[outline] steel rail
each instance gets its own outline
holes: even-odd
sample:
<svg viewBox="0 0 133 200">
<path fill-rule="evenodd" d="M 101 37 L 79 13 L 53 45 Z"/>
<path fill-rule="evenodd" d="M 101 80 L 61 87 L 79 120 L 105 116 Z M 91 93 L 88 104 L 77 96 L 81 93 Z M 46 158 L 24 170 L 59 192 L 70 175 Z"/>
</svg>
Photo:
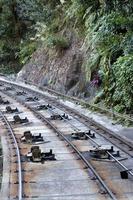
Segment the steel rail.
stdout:
<svg viewBox="0 0 133 200">
<path fill-rule="evenodd" d="M 95 121 L 93 119 L 86 116 L 80 113 L 74 109 L 67 106 L 68 105 L 63 105 L 62 103 L 58 103 L 57 100 L 52 97 L 50 100 L 50 97 L 49 97 L 44 94 L 40 94 L 40 93 L 35 91 L 34 93 L 37 94 L 39 94 L 37 95 L 43 97 L 48 100 L 46 101 L 51 101 L 53 104 L 53 100 L 55 105 L 58 109 L 68 110 L 66 111 L 71 113 L 69 114 L 71 115 L 76 119 L 78 118 L 79 121 L 83 123 L 90 129 L 94 131 L 98 134 L 107 139 L 110 141 L 110 136 L 116 139 L 126 145 L 132 150 L 133 150 L 133 143 L 131 141 L 123 139 L 123 138 L 116 134 L 112 131 Z M 103 133 L 97 132 L 97 129 L 95 128 L 96 126 L 99 130 L 103 131 Z M 127 154 L 127 151 L 124 150 L 117 144 L 118 145 L 114 144 L 117 146 L 122 150 L 126 152 Z M 91 125 L 91 124 L 95 126 L 94 128 L 89 126 Z M 28 91 L 32 92 L 32 91 L 30 88 Z M 130 154 L 128 153 L 128 154 L 132 156 L 132 154 Z M 76 115 L 77 117 L 74 116 Z M 111 142 L 113 143 L 112 140 Z M 107 137 L 106 135 L 107 133 Z"/>
<path fill-rule="evenodd" d="M 94 168 L 89 162 L 76 147 L 68 138 L 64 136 L 62 132 L 55 127 L 50 121 L 50 120 L 44 117 L 45 116 L 35 110 L 33 107 L 31 107 L 28 105 L 22 100 L 18 100 L 18 102 L 19 102 L 25 106 L 29 109 L 40 119 L 42 119 L 42 121 L 45 121 L 54 131 L 55 132 L 65 140 L 63 141 L 66 141 L 68 145 L 70 145 L 79 156 L 80 158 L 85 164 L 93 173 L 101 185 L 105 190 L 107 193 L 111 198 L 111 199 L 116 200 L 117 200 L 116 196 L 113 193 L 102 179 Z M 12 95 L 11 94 L 12 98 L 16 98 Z M 21 200 L 21 199 L 22 198 L 18 199 Z"/>
<path fill-rule="evenodd" d="M 119 165 L 120 166 L 125 170 L 126 170 L 129 175 L 133 176 L 133 173 L 130 171 L 132 170 L 130 170 L 117 159 L 108 151 L 107 150 L 107 154 L 111 157 L 112 157 L 112 159 L 116 161 Z M 85 133 L 85 136 L 90 139 L 92 143 L 96 145 L 96 147 L 100 147 L 102 145 L 99 144 L 93 139 L 88 135 Z M 80 131 L 80 129 L 79 129 L 71 123 L 67 120 L 69 119 L 65 119 L 65 118 L 61 116 L 62 119 L 68 123 L 73 127 L 76 129 L 78 130 L 76 131 Z M 58 114 L 58 113 L 49 108 L 49 110 L 48 108 L 49 112 L 54 112 L 52 113 Z"/>
<path fill-rule="evenodd" d="M 100 129 L 107 133 L 121 142 L 125 144 L 132 149 L 133 149 L 133 143 L 131 141 L 124 139 L 116 134 L 112 131 L 100 124 L 91 118 L 88 117 L 82 114 L 77 111 L 76 111 L 72 108 L 71 108 L 66 105 L 61 105 L 63 104 L 58 102 L 58 104 L 61 104 L 58 106 L 59 108 L 62 107 L 71 112 L 72 112 L 79 117 L 80 117 L 84 120 L 89 122 L 89 123 L 93 124 L 99 128 Z M 20 88 L 20 89 L 24 88 L 28 91 L 35 94 L 45 98 L 49 101 L 50 99 L 50 97 L 46 96 L 47 95 L 41 93 L 38 91 L 33 91 L 33 89 L 32 89 L 18 85 L 14 84 L 14 83 L 12 84 L 17 86 L 16 87 Z M 52 100 L 50 101 L 55 101 L 55 103 L 57 103 L 57 99 L 53 98 L 51 98 Z M 99 134 L 104 137 L 104 134 L 98 133 Z M 96 131 L 96 130 L 91 127 L 92 130 Z"/>
<path fill-rule="evenodd" d="M 107 154 L 114 160 L 118 163 L 120 167 L 121 167 L 125 170 L 126 170 L 129 175 L 133 176 L 133 173 L 130 171 L 133 169 L 129 169 L 124 165 L 117 159 L 108 151 L 107 150 Z M 91 139 L 92 142 L 98 147 L 100 147 L 100 145 L 96 142 L 93 140 L 86 134 L 86 136 L 90 139 Z"/>
<path fill-rule="evenodd" d="M 124 165 L 117 159 L 109 152 L 107 150 L 108 155 L 114 159 L 126 172 L 127 170 L 127 173 L 131 175 L 132 177 L 133 175 L 132 171 L 131 173 L 132 168 L 131 170 L 129 169 Z"/>
<path fill-rule="evenodd" d="M 71 127 L 75 128 L 74 129 L 74 131 L 80 131 L 82 130 L 78 128 L 69 121 L 69 119 L 67 119 L 64 117 L 60 115 L 61 119 L 62 119 L 67 122 L 67 123 L 71 125 Z M 93 141 L 95 140 L 93 139 L 88 135 L 85 133 L 85 136 L 90 139 L 91 143 L 92 141 L 93 143 L 94 144 L 98 147 L 102 146 L 97 143 L 98 142 Z M 50 112 L 49 113 L 55 114 L 59 114 L 56 110 L 56 112 L 51 109 L 53 108 L 51 108 L 46 109 Z M 40 103 L 40 105 L 41 105 L 41 104 Z M 33 109 L 34 109 L 34 108 L 33 107 Z"/>
<path fill-rule="evenodd" d="M 62 103 L 57 102 L 57 99 L 49 97 L 44 94 L 43 94 L 38 91 L 33 91 L 33 89 L 27 88 L 28 87 L 18 85 L 14 83 L 12 83 L 10 84 L 16 86 L 16 88 L 19 88 L 21 90 L 25 88 L 28 92 L 33 93 L 36 95 L 38 95 L 40 97 L 47 99 L 47 101 L 52 101 L 53 104 L 53 100 L 55 104 L 59 104 L 55 106 L 58 107 L 56 108 L 62 109 L 62 108 L 66 110 L 71 113 L 72 113 L 78 117 L 82 118 L 82 119 L 88 123 L 88 122 L 95 125 L 97 127 L 101 130 L 105 132 L 104 133 L 100 133 L 100 131 L 98 134 L 104 137 L 110 141 L 110 138 L 106 137 L 106 134 L 105 133 L 109 134 L 108 135 L 113 137 L 129 147 L 129 148 L 133 149 L 133 143 L 127 139 L 123 138 L 119 136 L 112 131 L 108 129 L 102 125 L 97 122 L 96 122 L 92 119 L 82 114 L 75 110 L 74 109 L 62 104 Z M 98 131 L 95 128 L 91 127 L 91 131 L 92 130 L 96 132 Z M 9 86 L 9 82 L 5 81 L 2 81 L 8 84 Z M 120 146 L 115 144 L 117 146 L 121 149 L 121 147 Z M 124 150 L 126 153 L 128 152 Z M 130 155 L 132 156 L 131 153 Z M 74 118 L 76 118 L 75 116 Z"/>
<path fill-rule="evenodd" d="M 69 119 L 67 119 L 60 114 L 61 120 L 62 118 L 64 121 L 68 121 L 66 122 L 71 125 L 74 129 L 76 131 L 80 131 L 82 130 L 78 128 L 69 121 Z M 60 113 L 58 113 L 54 111 L 50 108 L 48 108 L 48 111 L 51 113 L 58 114 Z"/>
<path fill-rule="evenodd" d="M 39 116 L 39 118 L 40 118 L 48 124 L 53 130 L 67 142 L 74 150 L 79 156 L 84 163 L 85 163 L 88 168 L 90 168 L 93 173 L 97 178 L 103 187 L 109 195 L 113 200 L 117 200 L 117 198 L 115 196 L 105 183 L 93 167 L 82 154 L 70 140 L 62 134 L 62 132 L 55 127 L 49 120 L 50 119 L 45 118 L 43 114 L 42 116 L 42 114 L 38 112 L 34 109 L 28 106 L 29 109 L 37 115 L 35 116 Z"/>
<path fill-rule="evenodd" d="M 0 109 L 0 114 L 6 124 L 8 129 L 10 132 L 14 141 L 14 145 L 16 149 L 18 164 L 18 185 L 19 183 L 18 192 L 18 200 L 22 200 L 22 172 L 21 159 L 20 152 L 17 142 L 17 140 L 16 140 L 14 132 L 10 124 L 7 119 L 4 115 Z"/>
<path fill-rule="evenodd" d="M 89 103 L 86 101 L 85 100 L 70 96 L 71 95 L 66 95 L 56 91 L 47 87 L 39 87 L 39 89 L 43 90 L 47 90 L 47 91 L 55 94 L 61 97 L 62 96 L 64 98 L 72 100 L 81 103 L 79 104 L 83 104 L 90 107 L 101 111 L 104 112 L 111 114 L 113 116 L 115 116 L 123 119 L 126 120 L 133 122 L 133 118 L 125 114 L 121 114 L 115 111 L 112 111 L 106 108 L 90 103 Z M 34 86 L 38 87 L 37 86 L 37 85 L 34 84 Z"/>
<path fill-rule="evenodd" d="M 107 154 L 111 157 L 113 158 L 111 159 L 114 159 L 123 169 L 127 171 L 127 173 L 129 173 L 132 177 L 133 175 L 133 173 L 124 165 L 117 159 L 109 152 L 107 150 Z M 87 137 L 98 147 L 99 147 L 101 146 L 90 137 L 86 134 Z M 61 136 L 68 142 L 68 140 L 70 144 L 70 142 L 67 138 L 65 139 L 64 137 L 66 136 L 62 135 L 62 133 L 58 130 L 59 131 Z M 52 113 L 58 114 L 58 113 L 50 109 L 47 110 L 50 112 L 54 112 Z M 76 147 L 71 143 L 70 146 L 72 146 L 73 149 L 74 147 L 74 151 Z M 62 119 L 68 122 L 68 120 L 63 117 L 62 118 Z M 77 152 L 80 156 L 81 158 L 82 154 L 77 150 L 79 152 Z M 28 88 L 29 89 L 25 88 L 29 91 L 31 92 L 33 91 L 32 90 Z M 70 123 L 70 125 L 72 125 L 75 129 L 75 126 L 74 125 Z M 34 108 L 29 108 L 32 109 L 33 109 L 34 113 L 35 112 Z M 23 87 L 19 86 L 17 87 L 21 88 Z M 37 93 L 38 92 L 34 91 L 32 92 Z M 84 159 L 88 162 L 84 157 L 82 158 L 84 158 L 83 161 Z M 58 129 L 56 127 L 53 128 Z M 77 126 L 76 129 L 78 130 Z M 43 118 L 44 118 L 44 117 L 42 114 Z M 57 130 L 56 131 L 57 133 Z"/>
<path fill-rule="evenodd" d="M 56 133 L 62 137 L 75 151 L 77 153 L 87 166 L 88 167 L 90 168 L 98 179 L 99 181 L 105 189 L 109 194 L 112 199 L 116 199 L 116 198 L 112 192 L 112 191 L 109 190 L 108 192 L 108 188 L 109 189 L 98 174 L 93 167 L 84 157 L 80 151 L 76 148 L 74 144 L 69 141 L 57 128 L 47 119 L 41 114 L 35 111 L 34 108 L 32 108 L 28 106 L 28 108 L 38 115 L 48 124 L 52 127 L 55 132 L 56 130 Z M 109 153 L 111 152 L 107 152 L 109 156 L 110 155 L 124 170 L 126 170 L 132 177 L 133 175 L 133 173 L 124 165 L 111 154 Z M 101 146 L 89 137 L 87 138 L 90 138 L 97 146 Z M 67 121 L 66 119 L 62 117 L 62 119 L 66 120 Z M 109 193 L 110 191 L 111 193 L 111 194 Z M 31 91 L 30 88 L 29 90 Z"/>
<path fill-rule="evenodd" d="M 82 99 L 76 98 L 78 97 L 73 97 L 69 95 L 66 95 L 62 93 L 56 91 L 47 87 L 38 87 L 38 85 L 34 84 L 31 82 L 27 82 L 25 83 L 29 85 L 30 84 L 32 84 L 33 85 L 39 89 L 43 91 L 47 91 L 46 90 L 49 92 L 51 92 L 51 93 L 67 99 L 78 102 L 81 104 L 88 106 L 91 108 L 93 108 L 99 110 L 99 111 L 111 114 L 113 116 L 115 116 L 125 120 L 131 121 L 133 124 L 133 118 L 129 116 L 126 114 L 121 114 L 115 111 L 112 111 L 106 108 L 99 106 L 96 105 L 88 102 Z M 5 80 L 1 79 L 3 80 L 0 79 L 0 82 L 10 83 L 9 82 L 9 80 Z M 17 84 L 12 82 L 11 80 L 10 82 L 13 84 L 17 86 L 18 86 Z"/>
<path fill-rule="evenodd" d="M 85 121 L 86 120 L 91 123 L 97 126 L 97 127 L 110 135 L 120 141 L 128 146 L 132 149 L 133 149 L 133 143 L 131 141 L 127 140 L 124 139 L 119 136 L 112 131 L 108 129 L 102 125 L 97 122 L 96 122 L 92 119 L 80 113 L 69 107 L 65 105 L 62 105 L 60 102 L 60 106 L 64 106 L 65 109 L 70 110 L 75 114 L 78 116 L 82 117 Z M 25 86 L 16 85 L 18 84 L 16 83 L 15 83 L 3 80 L 0 80 L 1 83 L 5 83 L 9 85 L 13 85 L 22 90 L 23 89 L 25 89 L 30 92 L 39 95 L 39 96 L 44 97 L 48 99 L 51 97 L 45 96 L 47 95 L 41 93 L 38 91 L 32 91 L 34 90 Z M 53 98 L 55 102 L 57 100 Z M 92 130 L 94 129 L 92 128 L 91 128 Z M 101 134 L 102 136 L 104 135 L 102 134 Z"/>
<path fill-rule="evenodd" d="M 22 86 L 18 85 L 17 85 L 13 83 L 13 85 L 14 85 L 21 89 L 24 88 L 30 92 L 35 92 L 33 93 L 38 94 L 45 97 L 47 96 L 43 94 L 38 93 L 40 92 L 34 91 L 31 89 L 26 87 L 26 88 Z M 85 119 L 90 121 L 90 122 L 95 124 L 97 122 L 93 122 L 95 121 L 91 119 L 87 119 L 89 118 L 87 117 L 82 114 L 80 114 L 78 113 L 78 115 Z M 123 142 L 124 141 L 120 138 L 118 137 L 120 136 L 114 135 L 115 134 L 111 132 L 113 131 L 109 131 L 110 132 L 112 136 L 118 139 Z M 92 138 L 87 135 L 86 135 L 95 145 L 99 147 L 100 145 L 93 140 Z M 65 105 L 64 107 L 67 108 L 67 109 L 73 111 L 76 115 L 77 113 L 77 112 L 74 111 L 76 110 L 69 108 L 69 107 Z M 98 125 L 102 130 L 103 126 L 102 125 L 98 124 Z M 125 165 L 123 168 L 126 170 L 128 170 Z M 128 145 L 130 144 L 125 141 L 124 142 L 124 143 Z M 119 163 L 119 162 L 116 158 L 115 161 L 117 161 L 118 165 Z M 132 172 L 128 171 L 130 174 L 131 176 L 132 174 Z M 62 119 L 63 119 L 67 121 L 68 120 L 62 117 Z M 106 130 L 105 126 L 104 129 L 106 131 L 107 131 L 109 130 Z M 90 129 L 95 130 L 93 128 Z M 77 126 L 76 129 L 78 130 Z M 112 158 L 114 159 L 113 155 Z M 71 122 L 70 124 L 72 125 Z M 49 98 L 48 96 L 47 98 Z M 122 167 L 122 165 L 120 166 Z M 49 110 L 50 112 L 50 109 Z"/>
<path fill-rule="evenodd" d="M 125 170 L 128 172 L 126 173 L 129 173 L 132 177 L 133 175 L 133 173 L 124 165 L 117 159 L 108 151 L 107 150 L 107 154 L 111 157 L 113 158 L 111 159 L 114 159 L 119 165 L 120 166 Z M 85 133 L 85 136 L 90 139 L 92 143 L 96 145 L 96 147 L 100 147 L 102 145 L 99 144 L 93 139 L 88 135 Z M 61 116 L 62 119 L 68 123 L 69 123 L 68 119 L 65 119 L 65 118 Z M 71 123 L 70 124 L 70 125 L 77 129 L 78 131 L 81 130 L 76 127 Z M 53 113 L 57 114 L 59 113 L 55 112 Z M 51 110 L 50 108 L 49 110 Z"/>
<path fill-rule="evenodd" d="M 127 171 L 127 173 L 129 173 L 132 177 L 133 175 L 133 173 L 124 165 L 117 159 L 111 154 L 109 154 L 111 153 L 107 151 L 107 154 L 115 160 L 123 169 Z M 89 136 L 86 134 L 85 134 L 91 141 L 91 142 L 97 146 L 98 147 L 102 146 L 100 145 L 96 142 Z M 74 127 L 76 131 L 77 128 L 78 131 L 81 130 L 76 127 L 71 123 L 66 119 L 65 118 L 61 116 L 61 118 L 69 123 L 70 123 L 70 125 Z M 48 109 L 49 112 L 53 112 L 54 114 L 58 114 L 58 113 L 49 108 Z M 37 112 L 33 109 L 35 108 L 28 107 L 31 109 L 32 109 L 33 112 Z M 27 106 L 22 100 L 21 103 L 23 103 Z M 19 88 L 22 88 L 20 85 Z M 30 88 L 29 91 L 31 92 Z M 82 115 L 81 113 L 80 115 Z M 84 115 L 83 117 L 85 117 Z"/>
<path fill-rule="evenodd" d="M 76 111 L 72 108 L 69 107 L 65 105 L 62 105 L 62 103 L 58 103 L 59 105 L 57 106 L 57 104 L 56 107 L 64 107 L 62 108 L 64 109 L 71 112 L 71 113 L 74 112 L 72 113 L 78 116 L 76 117 L 80 117 L 83 120 L 95 125 L 97 127 L 101 130 L 105 132 L 103 133 L 101 133 L 99 132 L 98 134 L 104 137 L 109 140 L 111 139 L 107 137 L 106 136 L 106 132 L 109 136 L 109 137 L 111 136 L 116 139 L 118 140 L 129 147 L 129 148 L 133 149 L 133 143 L 127 139 L 123 138 L 116 134 L 112 131 L 102 125 L 97 122 L 96 123 L 93 119 L 86 116 L 82 114 L 77 111 Z M 21 86 L 16 84 L 17 83 L 9 83 L 9 81 L 1 80 L 0 81 L 0 82 L 5 83 L 8 85 L 10 85 L 14 86 L 19 89 L 21 89 L 19 90 L 25 89 L 30 92 L 42 97 L 46 98 L 49 102 L 49 100 L 53 102 L 54 101 L 56 105 L 57 103 L 57 100 L 55 98 L 51 98 L 47 96 L 46 95 L 39 92 L 40 91 L 35 91 L 32 89 L 25 86 Z M 91 127 L 91 130 L 98 132 L 94 129 L 96 128 Z M 121 148 L 119 145 L 118 147 L 121 149 Z M 128 152 L 124 150 L 126 153 Z M 131 156 L 133 155 L 131 154 L 130 154 Z"/>
</svg>

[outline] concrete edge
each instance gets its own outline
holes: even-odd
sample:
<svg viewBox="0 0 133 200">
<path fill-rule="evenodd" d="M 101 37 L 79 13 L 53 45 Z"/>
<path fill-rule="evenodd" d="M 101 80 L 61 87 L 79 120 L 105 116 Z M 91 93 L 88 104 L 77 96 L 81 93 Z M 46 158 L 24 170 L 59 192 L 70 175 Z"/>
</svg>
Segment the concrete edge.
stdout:
<svg viewBox="0 0 133 200">
<path fill-rule="evenodd" d="M 9 197 L 9 190 L 10 186 L 9 188 L 10 174 L 10 166 L 9 155 L 9 151 L 7 141 L 5 137 L 6 136 L 1 136 L 1 142 L 3 154 L 3 173 L 2 182 L 0 194 L 0 199 L 3 200 L 7 200 L 9 199 L 8 195 Z"/>
</svg>

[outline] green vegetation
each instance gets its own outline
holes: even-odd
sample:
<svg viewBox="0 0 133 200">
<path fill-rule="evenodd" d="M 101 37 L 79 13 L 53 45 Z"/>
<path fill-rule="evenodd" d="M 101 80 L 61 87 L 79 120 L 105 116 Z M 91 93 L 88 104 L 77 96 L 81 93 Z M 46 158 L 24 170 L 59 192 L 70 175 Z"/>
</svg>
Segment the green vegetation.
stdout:
<svg viewBox="0 0 133 200">
<path fill-rule="evenodd" d="M 19 60 L 21 64 L 25 64 L 31 57 L 31 56 L 36 49 L 36 44 L 37 46 L 36 42 L 29 42 L 26 41 L 20 44 L 20 50 L 18 54 Z"/>
<path fill-rule="evenodd" d="M 45 8 L 45 5 L 43 8 L 43 1 L 35 0 L 0 0 L 0 12 L 1 10 L 0 21 L 1 26 L 0 29 L 0 59 L 1 67 L 2 65 L 1 72 L 4 68 L 4 72 L 9 73 L 10 68 L 10 72 L 14 73 L 19 71 L 24 63 L 28 60 L 37 47 L 31 40 L 31 38 L 35 35 L 36 31 L 35 31 L 34 27 L 38 21 L 43 22 L 48 19 L 49 16 L 51 15 L 49 10 Z"/>
<path fill-rule="evenodd" d="M 53 0 L 7 0 L 0 0 L 0 8 L 1 12 L 0 21 L 1 25 L 0 34 L 0 55 L 1 71 L 6 72 L 18 72 L 24 63 L 25 64 L 30 59 L 32 54 L 38 47 L 43 46 L 49 48 L 65 51 L 71 45 L 70 38 L 67 37 L 65 33 L 68 30 L 74 32 L 76 32 L 79 37 L 85 41 L 83 47 L 86 52 L 86 59 L 84 61 L 83 66 L 86 72 L 86 81 L 93 81 L 93 76 L 91 75 L 98 72 L 102 83 L 99 89 L 98 97 L 96 100 L 97 102 L 104 98 L 104 101 L 107 106 L 113 106 L 116 111 L 131 112 L 133 107 L 133 37 L 133 0 Z"/>
<path fill-rule="evenodd" d="M 97 102 L 104 98 L 106 105 L 110 107 L 114 107 L 116 111 L 121 111 L 132 112 L 133 104 L 133 87 L 132 89 L 133 81 L 133 77 L 133 37 L 133 2 L 131 1 L 112 0 L 108 1 L 107 0 L 79 1 L 73 0 L 67 14 L 71 19 L 75 19 L 74 28 L 78 28 L 79 32 L 82 23 L 82 30 L 84 30 L 86 51 L 88 55 L 88 60 L 85 61 L 84 65 L 86 72 L 86 80 L 92 80 L 92 75 L 94 72 L 99 74 L 102 81 L 101 89 L 98 94 L 98 98 L 96 97 Z"/>
</svg>

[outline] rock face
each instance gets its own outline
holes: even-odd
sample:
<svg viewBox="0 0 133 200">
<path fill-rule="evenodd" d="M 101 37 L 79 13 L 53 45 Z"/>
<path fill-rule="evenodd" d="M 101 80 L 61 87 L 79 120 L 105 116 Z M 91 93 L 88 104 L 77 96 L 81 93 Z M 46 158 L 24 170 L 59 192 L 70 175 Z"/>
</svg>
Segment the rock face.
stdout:
<svg viewBox="0 0 133 200">
<path fill-rule="evenodd" d="M 22 80 L 24 80 L 28 82 L 31 82 L 40 86 L 46 86 L 46 85 L 58 91 L 69 94 L 70 95 L 78 95 L 83 93 L 85 84 L 85 73 L 82 67 L 84 54 L 82 50 L 81 51 L 82 41 L 71 35 L 71 44 L 69 48 L 64 50 L 59 51 L 55 49 L 51 49 L 39 48 L 33 55 L 31 59 L 28 64 L 27 63 L 19 73 L 17 79 Z"/>
</svg>

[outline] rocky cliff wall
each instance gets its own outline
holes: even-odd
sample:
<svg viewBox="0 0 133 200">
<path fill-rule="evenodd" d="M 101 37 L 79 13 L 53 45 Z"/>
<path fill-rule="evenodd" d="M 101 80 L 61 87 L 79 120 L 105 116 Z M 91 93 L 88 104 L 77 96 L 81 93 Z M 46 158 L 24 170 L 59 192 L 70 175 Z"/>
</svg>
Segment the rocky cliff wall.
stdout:
<svg viewBox="0 0 133 200">
<path fill-rule="evenodd" d="M 31 82 L 40 86 L 46 86 L 46 85 L 58 91 L 69 94 L 70 95 L 83 95 L 86 93 L 85 84 L 86 86 L 85 79 L 85 72 L 83 67 L 84 57 L 84 52 L 82 49 L 83 41 L 71 34 L 69 34 L 70 44 L 69 48 L 61 50 L 57 50 L 56 48 L 52 48 L 52 49 L 42 47 L 37 50 L 32 56 L 28 64 L 27 63 L 19 73 L 17 79 L 22 80 L 29 82 Z"/>
</svg>

